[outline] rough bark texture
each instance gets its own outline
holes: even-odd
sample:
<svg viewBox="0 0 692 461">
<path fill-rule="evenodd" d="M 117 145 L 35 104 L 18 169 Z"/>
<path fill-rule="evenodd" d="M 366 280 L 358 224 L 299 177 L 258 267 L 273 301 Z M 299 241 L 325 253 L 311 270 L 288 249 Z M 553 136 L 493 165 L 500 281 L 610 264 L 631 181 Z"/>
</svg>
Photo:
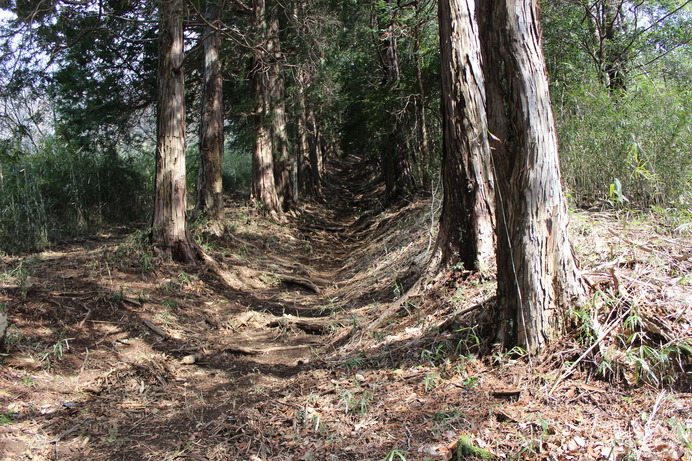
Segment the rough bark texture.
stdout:
<svg viewBox="0 0 692 461">
<path fill-rule="evenodd" d="M 516 344 L 531 352 L 539 350 L 561 333 L 563 309 L 581 298 L 583 290 L 567 232 L 567 210 L 562 190 L 555 129 L 549 97 L 548 84 L 542 50 L 536 0 L 489 0 L 478 4 L 483 47 L 490 130 L 499 140 L 493 142 L 497 183 L 498 259 L 498 340 L 505 346 Z"/>
<path fill-rule="evenodd" d="M 279 33 L 280 31 L 278 10 L 280 6 L 278 2 L 273 2 L 267 13 L 267 30 L 266 53 L 268 64 L 268 114 L 271 126 L 271 133 L 274 156 L 274 165 L 275 183 L 280 204 L 284 210 L 289 208 L 295 204 L 295 198 L 293 192 L 293 183 L 295 163 L 290 155 L 286 127 L 286 114 L 284 98 L 283 56 L 281 50 Z"/>
<path fill-rule="evenodd" d="M 485 87 L 481 61 L 481 53 L 473 0 L 439 0 L 442 95 L 443 152 L 442 171 L 444 190 L 443 206 L 437 244 L 437 260 L 433 259 L 433 265 L 449 266 L 461 262 L 466 270 L 486 271 L 494 265 L 493 179 L 492 179 L 485 107 Z"/>
<path fill-rule="evenodd" d="M 252 198 L 271 215 L 278 216 L 282 212 L 280 204 L 275 181 L 270 124 L 268 119 L 270 112 L 269 79 L 269 68 L 264 51 L 267 41 L 267 29 L 265 0 L 253 0 L 253 26 L 255 33 L 255 40 L 253 66 L 253 88 L 256 100 L 255 121 L 255 139 L 253 151 L 253 173 Z"/>
<path fill-rule="evenodd" d="M 381 167 L 386 189 L 386 195 L 385 200 L 389 202 L 396 200 L 405 191 L 412 189 L 413 181 L 411 163 L 408 152 L 402 146 L 401 137 L 399 133 L 399 122 L 395 113 L 389 113 L 391 130 L 383 142 L 381 153 Z M 394 13 L 397 6 L 393 0 L 386 0 L 386 14 L 380 34 L 380 60 L 382 76 L 381 84 L 384 89 L 393 92 L 397 92 L 400 76 L 400 70 Z"/>
<path fill-rule="evenodd" d="M 156 166 L 154 207 L 151 237 L 154 249 L 158 256 L 166 260 L 172 259 L 183 262 L 194 262 L 198 255 L 197 248 L 188 230 L 186 212 L 185 143 L 184 73 L 182 68 L 184 55 L 183 44 L 183 0 L 167 0 L 160 3 L 160 18 L 158 81 Z"/>
<path fill-rule="evenodd" d="M 202 108 L 200 132 L 200 162 L 197 189 L 196 212 L 204 215 L 212 221 L 220 221 L 223 217 L 222 160 L 224 144 L 223 121 L 223 83 L 219 53 L 221 42 L 220 32 L 213 27 L 218 23 L 218 8 L 214 8 L 213 4 L 208 2 L 207 25 L 204 32 L 204 74 Z"/>
<path fill-rule="evenodd" d="M 416 103 L 417 119 L 419 138 L 419 153 L 417 161 L 418 167 L 418 175 L 421 179 L 422 184 L 429 184 L 428 166 L 430 163 L 430 148 L 426 110 L 426 93 L 423 79 L 422 64 L 422 54 L 420 50 L 421 34 L 420 26 L 421 22 L 418 18 L 420 11 L 420 3 L 416 3 L 416 16 L 414 32 L 414 48 L 413 52 L 416 60 L 416 78 L 419 94 Z"/>
<path fill-rule="evenodd" d="M 8 307 L 4 304 L 0 304 L 0 351 L 3 352 L 5 351 L 5 344 L 6 334 L 8 323 Z"/>
<path fill-rule="evenodd" d="M 297 119 L 298 141 L 298 157 L 299 165 L 298 180 L 300 184 L 300 189 L 305 192 L 317 197 L 321 197 L 322 193 L 320 163 L 316 146 L 316 139 L 314 129 L 311 129 L 311 123 L 314 124 L 314 113 L 308 113 L 308 105 L 305 94 L 307 77 L 302 73 L 297 80 L 297 106 L 298 110 Z"/>
</svg>

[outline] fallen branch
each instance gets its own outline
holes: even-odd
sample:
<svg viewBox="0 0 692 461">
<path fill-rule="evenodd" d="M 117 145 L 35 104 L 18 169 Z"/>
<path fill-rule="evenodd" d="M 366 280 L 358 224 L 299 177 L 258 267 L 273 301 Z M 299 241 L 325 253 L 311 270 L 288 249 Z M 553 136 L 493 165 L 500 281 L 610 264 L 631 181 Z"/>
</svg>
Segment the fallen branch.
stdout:
<svg viewBox="0 0 692 461">
<path fill-rule="evenodd" d="M 484 305 L 484 303 L 479 303 L 474 305 L 464 308 L 449 319 L 445 320 L 439 327 L 439 330 L 443 331 L 448 329 L 456 323 L 459 319 L 461 317 L 469 313 L 482 308 Z"/>
<path fill-rule="evenodd" d="M 619 234 L 613 230 L 611 229 L 607 229 L 611 234 L 619 238 L 625 242 L 637 247 L 649 253 L 653 253 L 654 249 L 650 247 L 635 242 Z"/>
<path fill-rule="evenodd" d="M 171 337 L 166 332 L 149 320 L 148 319 L 144 319 L 143 321 L 145 325 L 149 328 L 155 333 L 165 339 L 169 339 Z"/>
<path fill-rule="evenodd" d="M 235 353 L 245 355 L 250 355 L 254 356 L 259 355 L 263 352 L 262 351 L 254 349 L 242 347 L 243 346 L 226 346 L 220 351 L 222 352 Z"/>
</svg>

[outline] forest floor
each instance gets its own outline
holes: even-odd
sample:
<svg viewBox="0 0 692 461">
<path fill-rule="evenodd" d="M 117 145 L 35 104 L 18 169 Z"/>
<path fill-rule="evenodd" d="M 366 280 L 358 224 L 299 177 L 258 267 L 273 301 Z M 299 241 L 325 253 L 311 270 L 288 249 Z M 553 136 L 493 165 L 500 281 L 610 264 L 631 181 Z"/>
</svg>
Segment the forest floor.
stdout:
<svg viewBox="0 0 692 461">
<path fill-rule="evenodd" d="M 571 333 L 540 356 L 528 357 L 522 350 L 494 351 L 483 334 L 491 329 L 495 281 L 453 270 L 431 280 L 419 279 L 434 241 L 439 199 L 424 198 L 382 210 L 366 168 L 349 158 L 331 178 L 326 203 L 308 203 L 281 224 L 266 219 L 240 200 L 228 200 L 225 231 L 219 238 L 196 230 L 203 248 L 217 266 L 160 264 L 147 251 L 145 231 L 123 230 L 61 245 L 36 255 L 0 258 L 0 303 L 9 307 L 8 351 L 0 359 L 0 460 L 355 460 L 542 459 L 557 460 L 692 459 L 692 238 L 662 216 L 622 212 L 572 212 L 571 232 L 590 292 L 591 306 L 565 314 Z"/>
</svg>

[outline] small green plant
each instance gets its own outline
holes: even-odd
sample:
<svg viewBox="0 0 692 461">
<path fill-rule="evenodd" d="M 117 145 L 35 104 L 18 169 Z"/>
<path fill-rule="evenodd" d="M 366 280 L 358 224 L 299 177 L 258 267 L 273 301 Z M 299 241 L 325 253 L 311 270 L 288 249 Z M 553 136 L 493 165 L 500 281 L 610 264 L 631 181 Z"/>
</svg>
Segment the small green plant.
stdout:
<svg viewBox="0 0 692 461">
<path fill-rule="evenodd" d="M 15 325 L 11 325 L 6 329 L 5 346 L 6 350 L 10 350 L 15 345 L 21 342 L 27 338 Z"/>
<path fill-rule="evenodd" d="M 440 434 L 450 430 L 457 431 L 463 426 L 468 427 L 468 423 L 463 412 L 456 408 L 447 408 L 447 409 L 437 412 L 433 416 L 433 431 L 438 434 Z"/>
<path fill-rule="evenodd" d="M 321 316 L 326 312 L 333 314 L 343 310 L 343 307 L 337 304 L 340 298 L 336 297 L 329 297 L 326 305 L 320 307 L 318 311 Z"/>
<path fill-rule="evenodd" d="M 500 352 L 493 354 L 492 359 L 494 363 L 502 365 L 508 363 L 513 360 L 519 360 L 529 355 L 527 351 L 519 346 L 514 346 L 511 350 L 504 352 Z"/>
<path fill-rule="evenodd" d="M 621 206 L 625 203 L 630 201 L 622 194 L 622 185 L 619 179 L 615 178 L 612 184 L 610 184 L 609 191 L 609 198 L 611 202 L 616 206 Z"/>
<path fill-rule="evenodd" d="M 425 392 L 429 393 L 435 389 L 438 385 L 440 380 L 440 376 L 436 373 L 427 373 L 422 381 Z"/>
<path fill-rule="evenodd" d="M 403 450 L 395 449 L 394 449 L 387 454 L 383 460 L 384 461 L 393 461 L 397 460 L 402 461 L 407 461 L 406 454 L 407 456 L 408 452 Z"/>
<path fill-rule="evenodd" d="M 436 366 L 440 364 L 445 362 L 450 353 L 450 346 L 448 342 L 445 341 L 432 345 L 430 349 L 424 349 L 421 353 L 421 359 L 429 361 L 431 365 Z"/>
<path fill-rule="evenodd" d="M 47 367 L 50 368 L 54 363 L 59 361 L 64 357 L 65 351 L 69 350 L 69 342 L 68 338 L 65 338 L 65 332 L 60 333 L 58 341 L 54 344 L 45 349 L 43 353 L 40 356 L 40 361 L 45 362 Z"/>
<path fill-rule="evenodd" d="M 668 425 L 675 433 L 679 443 L 685 448 L 686 453 L 685 453 L 687 457 L 692 456 L 692 425 L 689 420 L 683 420 L 679 418 L 672 418 L 667 421 Z"/>
<path fill-rule="evenodd" d="M 0 424 L 10 424 L 14 421 L 15 417 L 15 413 L 11 411 L 6 411 L 8 412 L 0 413 Z"/>
<path fill-rule="evenodd" d="M 21 380 L 22 384 L 28 387 L 35 387 L 37 384 L 36 380 L 32 377 L 27 375 L 21 377 Z"/>
<path fill-rule="evenodd" d="M 476 385 L 480 378 L 478 377 L 467 377 L 462 381 L 462 385 L 467 389 L 470 389 Z"/>
<path fill-rule="evenodd" d="M 373 398 L 372 392 L 368 391 L 353 390 L 349 389 L 344 389 L 340 394 L 343 403 L 344 403 L 347 414 L 365 414 Z"/>
<path fill-rule="evenodd" d="M 343 366 L 347 369 L 352 370 L 356 370 L 362 367 L 364 360 L 362 353 L 360 353 L 360 354 L 356 356 L 350 357 L 344 361 Z"/>
<path fill-rule="evenodd" d="M 459 339 L 455 348 L 455 353 L 463 355 L 471 355 L 475 351 L 477 351 L 481 343 L 480 337 L 476 333 L 476 326 L 472 327 L 462 327 L 455 330 L 456 335 Z"/>
<path fill-rule="evenodd" d="M 119 429 L 112 426 L 109 430 L 109 434 L 106 440 L 108 443 L 112 444 L 117 442 L 119 438 L 120 432 L 119 434 Z"/>
</svg>

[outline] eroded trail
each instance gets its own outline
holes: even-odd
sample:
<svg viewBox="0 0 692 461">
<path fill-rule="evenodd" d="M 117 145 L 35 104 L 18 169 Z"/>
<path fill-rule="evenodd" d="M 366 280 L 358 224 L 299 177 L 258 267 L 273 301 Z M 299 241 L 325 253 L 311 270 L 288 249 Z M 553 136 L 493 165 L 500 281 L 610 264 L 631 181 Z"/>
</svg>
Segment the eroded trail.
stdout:
<svg viewBox="0 0 692 461">
<path fill-rule="evenodd" d="M 673 365 L 687 367 L 678 384 L 683 392 L 629 384 L 637 369 L 629 362 L 613 362 L 617 374 L 604 379 L 593 364 L 567 369 L 585 348 L 573 335 L 531 360 L 511 352 L 481 356 L 480 349 L 496 289 L 495 281 L 451 270 L 426 284 L 419 296 L 402 296 L 421 272 L 432 244 L 439 199 L 422 199 L 383 209 L 366 167 L 349 157 L 333 167 L 323 202 L 310 202 L 283 223 L 270 222 L 241 201 L 227 201 L 226 232 L 219 238 L 196 232 L 214 265 L 160 265 L 150 257 L 144 231 L 100 236 L 25 258 L 0 258 L 0 304 L 10 307 L 9 351 L 0 367 L 0 460 L 206 460 L 379 461 L 390 458 L 452 460 L 462 437 L 504 459 L 688 459 L 692 398 L 689 391 L 689 355 L 681 355 Z M 611 296 L 621 287 L 620 301 L 596 303 L 589 315 L 603 324 L 636 299 L 643 336 L 688 341 L 691 329 L 689 283 L 679 275 L 691 272 L 690 239 L 659 235 L 657 222 L 634 223 L 607 213 L 573 215 L 574 245 L 583 256 L 587 278 Z M 608 351 L 623 344 L 622 336 L 612 336 Z M 638 434 L 650 433 L 647 444 Z"/>
<path fill-rule="evenodd" d="M 353 275 L 354 256 L 365 241 L 367 208 L 375 205 L 375 190 L 354 188 L 370 174 L 367 168 L 351 157 L 335 167 L 324 191 L 325 203 L 308 203 L 300 212 L 280 224 L 265 220 L 243 205 L 228 202 L 227 231 L 222 237 L 205 236 L 202 245 L 219 267 L 157 266 L 147 253 L 143 233 L 128 236 L 104 235 L 78 245 L 69 245 L 29 260 L 7 260 L 5 270 L 16 264 L 15 277 L 3 285 L 1 301 L 11 308 L 10 358 L 0 375 L 2 399 L 14 417 L 12 426 L 1 426 L 4 460 L 27 456 L 37 459 L 173 459 L 179 454 L 190 454 L 199 434 L 233 440 L 228 431 L 238 407 L 264 397 L 278 382 L 307 368 L 326 351 L 345 321 L 344 310 L 355 308 L 354 299 L 342 295 Z"/>
</svg>

